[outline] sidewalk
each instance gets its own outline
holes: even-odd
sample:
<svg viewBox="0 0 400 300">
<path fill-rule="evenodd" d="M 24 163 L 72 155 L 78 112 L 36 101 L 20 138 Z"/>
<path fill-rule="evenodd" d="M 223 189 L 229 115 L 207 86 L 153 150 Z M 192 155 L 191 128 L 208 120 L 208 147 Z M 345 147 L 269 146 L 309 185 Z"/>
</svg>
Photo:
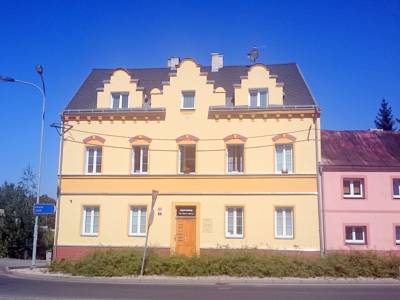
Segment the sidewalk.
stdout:
<svg viewBox="0 0 400 300">
<path fill-rule="evenodd" d="M 58 273 L 49 273 L 47 268 L 37 268 L 33 269 L 17 267 L 18 268 L 8 267 L 7 270 L 8 276 L 27 279 L 53 281 L 94 283 L 111 284 L 129 284 L 173 285 L 189 285 L 193 286 L 226 285 L 250 285 L 255 286 L 278 285 L 308 285 L 312 286 L 319 285 L 381 285 L 400 286 L 400 280 L 387 278 L 296 278 L 268 278 L 246 277 L 213 276 L 207 277 L 183 277 L 161 276 L 146 276 L 140 277 L 136 276 L 116 277 L 93 277 L 75 276 Z"/>
</svg>

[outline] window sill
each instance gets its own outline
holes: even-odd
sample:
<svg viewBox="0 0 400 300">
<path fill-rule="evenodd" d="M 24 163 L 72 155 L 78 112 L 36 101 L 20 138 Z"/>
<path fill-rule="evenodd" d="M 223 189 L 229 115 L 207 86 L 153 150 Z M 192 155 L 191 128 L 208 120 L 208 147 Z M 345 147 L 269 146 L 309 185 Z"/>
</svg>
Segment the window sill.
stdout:
<svg viewBox="0 0 400 300">
<path fill-rule="evenodd" d="M 365 197 L 363 196 L 355 196 L 343 195 L 343 198 L 346 199 L 352 199 L 365 200 Z"/>
<path fill-rule="evenodd" d="M 148 175 L 148 172 L 131 172 L 131 175 Z"/>
<path fill-rule="evenodd" d="M 91 176 L 95 176 L 102 175 L 102 173 L 85 173 L 85 175 Z"/>
<path fill-rule="evenodd" d="M 146 237 L 146 234 L 133 234 L 131 233 L 127 235 L 130 237 Z"/>
<path fill-rule="evenodd" d="M 81 236 L 88 237 L 98 237 L 98 234 L 92 234 L 86 233 L 82 233 Z"/>
<path fill-rule="evenodd" d="M 400 195 L 393 195 L 393 199 L 400 200 Z"/>
<path fill-rule="evenodd" d="M 244 175 L 244 172 L 228 172 L 225 174 L 230 175 Z"/>
<path fill-rule="evenodd" d="M 193 108 L 180 108 L 181 111 L 194 111 L 197 109 Z"/>
<path fill-rule="evenodd" d="M 294 239 L 293 236 L 286 236 L 288 237 L 284 236 L 275 236 L 275 239 L 282 240 L 293 240 Z"/>
<path fill-rule="evenodd" d="M 368 245 L 363 241 L 358 241 L 360 242 L 356 241 L 345 241 L 345 244 L 348 245 L 357 245 L 361 246 L 364 245 Z"/>
<path fill-rule="evenodd" d="M 228 239 L 243 239 L 243 235 L 233 235 L 227 236 L 226 234 L 225 238 Z"/>
<path fill-rule="evenodd" d="M 196 175 L 196 173 L 195 172 L 191 173 L 180 173 L 179 171 L 178 175 L 183 175 L 181 176 L 188 175 Z"/>
</svg>

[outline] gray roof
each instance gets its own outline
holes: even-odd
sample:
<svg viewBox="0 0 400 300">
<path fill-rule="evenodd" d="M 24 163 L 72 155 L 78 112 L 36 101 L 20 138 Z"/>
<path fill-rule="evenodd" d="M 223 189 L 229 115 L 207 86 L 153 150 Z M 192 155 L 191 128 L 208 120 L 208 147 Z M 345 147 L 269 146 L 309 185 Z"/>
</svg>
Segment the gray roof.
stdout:
<svg viewBox="0 0 400 300">
<path fill-rule="evenodd" d="M 297 64 L 292 63 L 286 64 L 278 64 L 266 65 L 270 70 L 271 75 L 277 75 L 277 81 L 284 84 L 283 89 L 285 95 L 284 100 L 284 105 L 316 105 L 315 101 L 305 81 Z M 97 101 L 97 89 L 103 87 L 103 80 L 109 80 L 114 69 L 93 69 L 65 109 L 95 109 Z M 248 71 L 251 66 L 245 65 L 239 66 L 225 66 L 217 72 L 211 72 L 211 66 L 201 66 L 201 71 L 208 73 L 207 79 L 214 81 L 214 87 L 223 87 L 227 93 L 227 97 L 233 97 L 234 91 L 233 84 L 240 84 L 241 80 L 241 76 L 247 76 Z M 133 78 L 138 80 L 138 86 L 144 88 L 144 92 L 147 96 L 154 87 L 162 90 L 162 82 L 169 82 L 169 75 L 172 71 L 168 68 L 146 68 L 144 69 L 125 69 L 132 74 Z"/>
</svg>

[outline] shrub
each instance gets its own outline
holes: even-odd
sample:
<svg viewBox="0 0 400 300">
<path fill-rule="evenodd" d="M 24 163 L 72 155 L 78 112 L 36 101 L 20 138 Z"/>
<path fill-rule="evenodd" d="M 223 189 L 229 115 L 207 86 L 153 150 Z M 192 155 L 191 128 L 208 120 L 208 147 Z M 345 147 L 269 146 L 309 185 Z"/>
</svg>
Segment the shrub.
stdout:
<svg viewBox="0 0 400 300">
<path fill-rule="evenodd" d="M 246 276 L 261 277 L 383 277 L 395 278 L 399 275 L 400 257 L 392 255 L 386 256 L 379 256 L 373 253 L 365 253 L 333 254 L 322 258 L 314 257 L 289 256 L 281 254 L 260 255 L 250 251 L 229 252 L 218 256 L 200 256 L 187 257 L 175 255 L 169 256 L 163 256 L 150 252 L 146 260 L 145 275 L 194 276 L 210 276 L 225 275 L 242 277 Z M 74 275 L 95 276 L 122 276 L 137 275 L 140 271 L 142 251 L 112 251 L 96 251 L 77 261 L 56 261 L 51 264 L 50 271 L 69 273 Z"/>
</svg>

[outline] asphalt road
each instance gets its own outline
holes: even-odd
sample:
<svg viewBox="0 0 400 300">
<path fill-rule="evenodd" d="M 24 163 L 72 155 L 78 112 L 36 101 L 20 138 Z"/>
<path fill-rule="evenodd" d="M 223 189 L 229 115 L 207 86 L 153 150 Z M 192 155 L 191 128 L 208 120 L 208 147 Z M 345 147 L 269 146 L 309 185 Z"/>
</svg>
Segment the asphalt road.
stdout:
<svg viewBox="0 0 400 300">
<path fill-rule="evenodd" d="M 244 285 L 240 286 L 220 285 L 203 286 L 135 284 L 115 284 L 51 281 L 10 277 L 3 273 L 0 277 L 0 299 L 194 299 L 227 299 L 231 300 L 240 299 L 276 299 L 280 300 L 289 299 L 303 300 L 324 299 L 329 300 L 333 299 L 344 300 L 348 299 L 355 300 L 360 299 L 364 300 L 375 299 L 400 300 L 400 285 L 304 285 L 274 285 L 254 286 Z"/>
</svg>

